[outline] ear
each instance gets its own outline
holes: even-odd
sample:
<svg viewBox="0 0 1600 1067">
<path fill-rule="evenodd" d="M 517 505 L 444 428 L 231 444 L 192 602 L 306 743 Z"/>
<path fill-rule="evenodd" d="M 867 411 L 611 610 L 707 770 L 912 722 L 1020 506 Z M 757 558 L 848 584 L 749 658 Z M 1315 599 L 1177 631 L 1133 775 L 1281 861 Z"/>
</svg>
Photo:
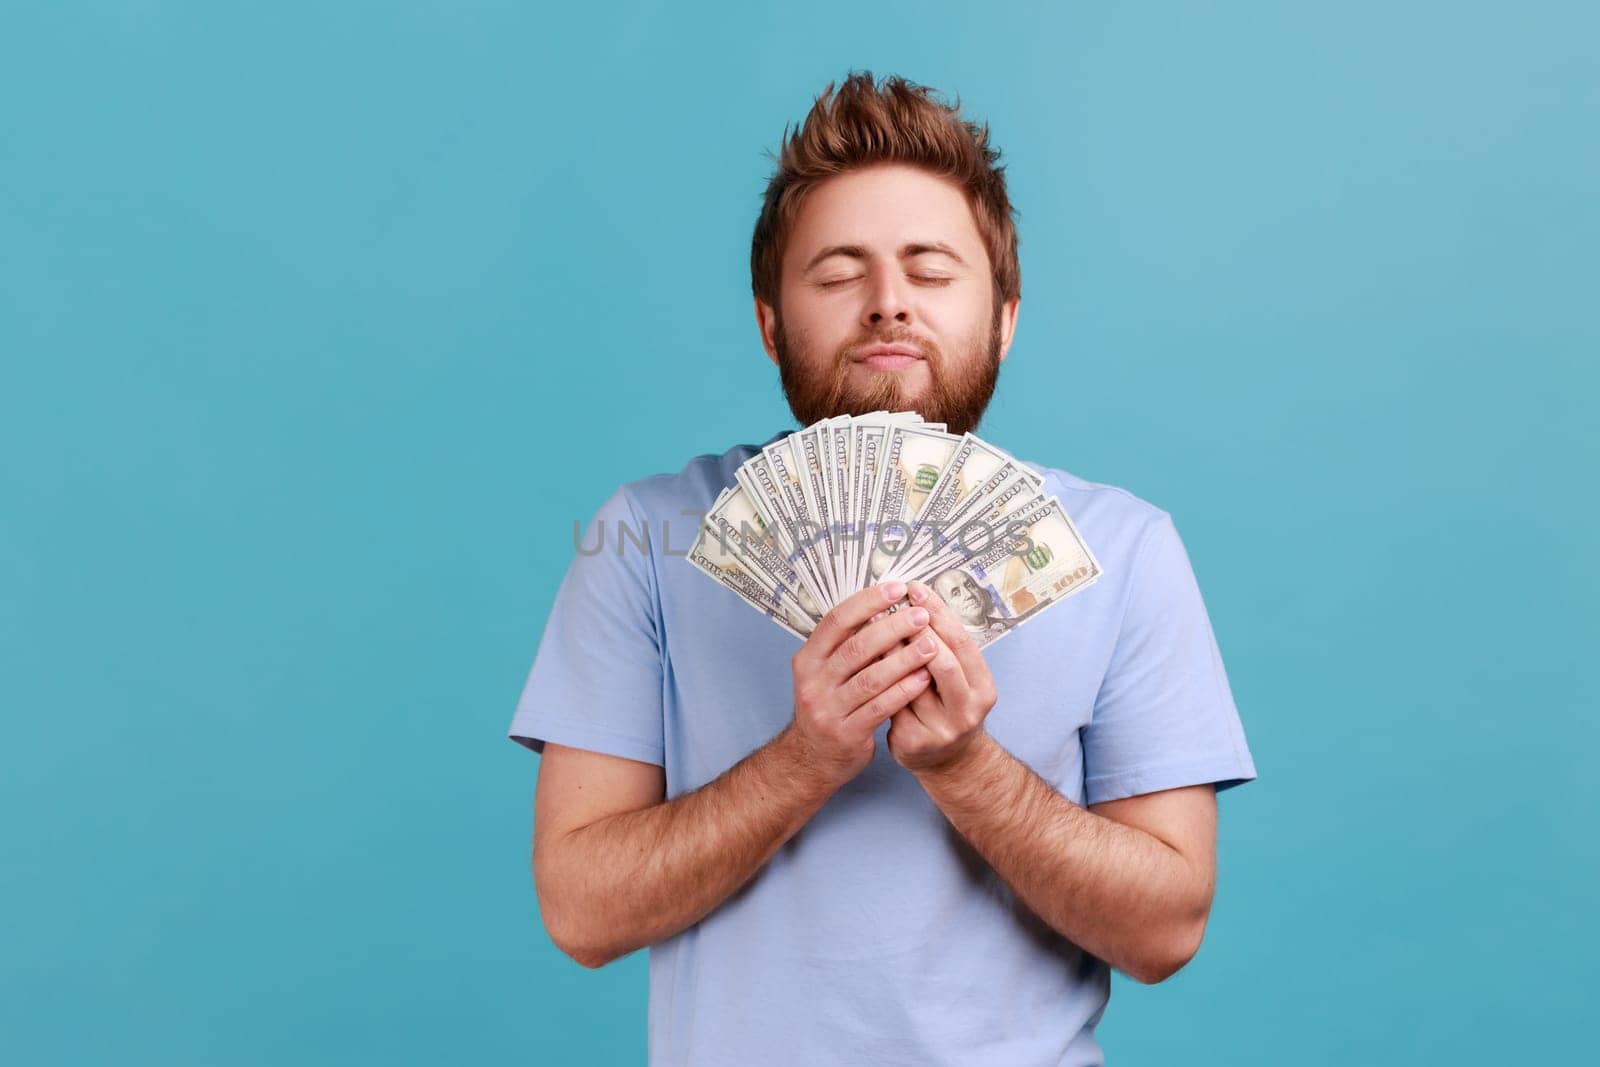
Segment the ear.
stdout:
<svg viewBox="0 0 1600 1067">
<path fill-rule="evenodd" d="M 779 363 L 775 342 L 775 336 L 777 316 L 773 308 L 758 297 L 754 300 L 755 314 L 763 345 L 769 359 L 775 366 Z"/>
<path fill-rule="evenodd" d="M 1009 352 L 1014 334 L 1020 307 L 1020 297 L 1016 297 L 1001 306 L 1001 332 L 999 358 L 1002 363 Z"/>
</svg>

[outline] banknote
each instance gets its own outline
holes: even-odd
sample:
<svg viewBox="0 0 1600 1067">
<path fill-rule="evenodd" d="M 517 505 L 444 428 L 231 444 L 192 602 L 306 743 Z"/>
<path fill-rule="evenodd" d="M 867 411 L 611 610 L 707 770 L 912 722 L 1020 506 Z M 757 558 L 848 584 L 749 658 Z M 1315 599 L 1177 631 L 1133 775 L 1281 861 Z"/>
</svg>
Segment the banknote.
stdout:
<svg viewBox="0 0 1600 1067">
<path fill-rule="evenodd" d="M 956 540 L 949 550 L 925 561 L 908 578 L 925 582 L 949 604 L 981 648 L 1020 625 L 1052 604 L 1093 584 L 1101 575 L 1101 567 L 1056 497 L 1049 497 L 1009 518 L 986 545 L 969 549 Z"/>
<path fill-rule="evenodd" d="M 706 516 L 704 526 L 723 552 L 731 552 L 745 568 L 761 580 L 764 587 L 770 587 L 813 626 L 825 613 L 818 600 L 807 590 L 775 535 L 741 486 L 723 492 Z"/>
<path fill-rule="evenodd" d="M 889 579 L 924 581 L 943 597 L 981 647 L 989 645 L 1058 602 L 1094 584 L 1101 575 L 1100 564 L 1058 498 L 1047 494 L 1040 473 L 1004 450 L 971 434 L 951 435 L 943 424 L 923 420 L 917 412 L 875 412 L 824 419 L 761 447 L 742 464 L 705 514 L 687 558 L 696 568 L 793 635 L 804 639 L 832 607 L 861 588 Z"/>
<path fill-rule="evenodd" d="M 942 551 L 950 539 L 982 533 L 1011 512 L 1029 505 L 1041 497 L 1042 478 L 1016 461 L 1007 457 L 966 464 L 965 473 L 951 474 L 948 467 L 939 485 L 933 489 L 912 524 L 910 544 L 884 577 L 893 577 L 930 553 Z M 951 467 L 962 461 L 968 449 L 963 445 L 951 459 Z M 969 488 L 961 487 L 966 481 L 973 481 Z"/>
<path fill-rule="evenodd" d="M 863 531 L 868 550 L 855 584 L 860 587 L 879 582 L 910 545 L 912 521 L 923 505 L 961 439 L 947 433 L 911 425 L 898 425 L 889 430 L 882 452 L 877 484 Z"/>
<path fill-rule="evenodd" d="M 763 615 L 802 639 L 814 628 L 814 623 L 785 601 L 781 591 L 760 579 L 703 524 L 687 555 L 688 562 L 739 597 Z"/>
</svg>

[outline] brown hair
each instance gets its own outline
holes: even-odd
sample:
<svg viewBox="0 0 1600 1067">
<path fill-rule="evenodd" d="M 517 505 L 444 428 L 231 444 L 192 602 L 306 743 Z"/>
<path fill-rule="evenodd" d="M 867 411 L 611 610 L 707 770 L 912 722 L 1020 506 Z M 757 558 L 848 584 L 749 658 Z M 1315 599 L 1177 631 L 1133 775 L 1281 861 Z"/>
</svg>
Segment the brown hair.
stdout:
<svg viewBox="0 0 1600 1067">
<path fill-rule="evenodd" d="M 965 191 L 993 268 L 996 315 L 1004 302 L 1020 296 L 1019 241 L 998 150 L 988 146 L 988 124 L 980 126 L 960 118 L 960 97 L 950 106 L 933 96 L 933 90 L 891 74 L 877 87 L 870 71 L 850 72 L 835 94 L 834 82 L 818 96 L 806 120 L 791 134 L 787 123 L 752 240 L 751 261 L 753 294 L 778 309 L 782 261 L 787 240 L 808 190 L 829 178 L 852 169 L 885 162 L 906 163 L 955 181 Z"/>
</svg>

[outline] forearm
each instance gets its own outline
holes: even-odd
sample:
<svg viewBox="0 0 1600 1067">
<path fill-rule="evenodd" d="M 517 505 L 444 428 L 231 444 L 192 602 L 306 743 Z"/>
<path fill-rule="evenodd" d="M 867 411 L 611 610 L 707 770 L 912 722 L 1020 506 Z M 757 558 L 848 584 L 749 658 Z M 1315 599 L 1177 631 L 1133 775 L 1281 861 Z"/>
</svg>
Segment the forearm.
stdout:
<svg viewBox="0 0 1600 1067">
<path fill-rule="evenodd" d="M 673 935 L 701 920 L 755 874 L 773 855 L 817 811 L 837 787 L 804 758 L 791 728 L 785 731 L 703 787 L 641 810 L 615 814 L 571 831 L 535 853 L 542 909 L 560 946 L 585 966 L 597 966 Z"/>
<path fill-rule="evenodd" d="M 1210 905 L 1211 888 L 1180 853 L 1153 835 L 1098 815 L 1068 800 L 984 732 L 961 758 L 949 766 L 917 775 L 932 799 L 961 834 L 1029 908 L 1068 940 L 1141 981 L 1159 981 L 1183 965 L 1198 947 Z"/>
</svg>

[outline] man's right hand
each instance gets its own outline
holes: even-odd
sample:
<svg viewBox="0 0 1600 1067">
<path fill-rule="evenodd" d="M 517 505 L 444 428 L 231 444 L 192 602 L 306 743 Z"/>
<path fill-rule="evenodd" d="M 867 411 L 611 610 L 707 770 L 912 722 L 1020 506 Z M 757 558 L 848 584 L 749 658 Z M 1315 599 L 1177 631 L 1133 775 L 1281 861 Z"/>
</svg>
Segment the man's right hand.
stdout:
<svg viewBox="0 0 1600 1067">
<path fill-rule="evenodd" d="M 858 591 L 834 607 L 819 623 L 793 658 L 794 720 L 790 727 L 808 762 L 838 786 L 852 778 L 870 762 L 875 750 L 874 730 L 890 716 L 902 709 L 931 683 L 925 664 L 932 659 L 935 647 L 931 639 L 919 648 L 930 618 L 925 608 L 911 607 L 885 615 L 881 614 L 905 595 L 903 582 L 888 582 Z"/>
</svg>

